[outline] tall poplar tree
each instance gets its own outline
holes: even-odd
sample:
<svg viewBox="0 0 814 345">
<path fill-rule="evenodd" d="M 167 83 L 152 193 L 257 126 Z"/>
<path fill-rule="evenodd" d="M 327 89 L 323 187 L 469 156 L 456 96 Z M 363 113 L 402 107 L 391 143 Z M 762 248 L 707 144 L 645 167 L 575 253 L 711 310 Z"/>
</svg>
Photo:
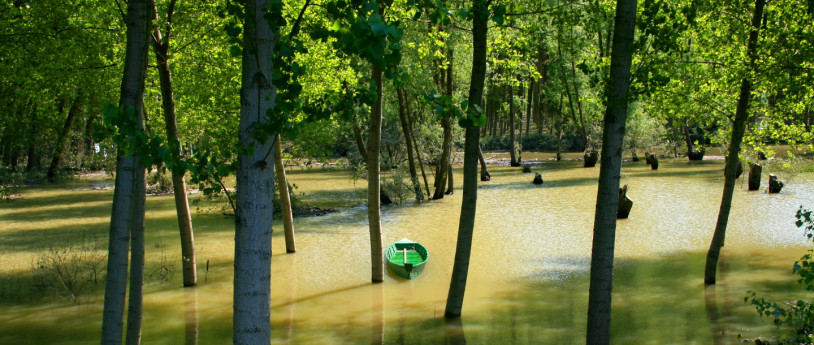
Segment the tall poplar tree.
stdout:
<svg viewBox="0 0 814 345">
<path fill-rule="evenodd" d="M 591 262 L 587 332 L 586 344 L 610 344 L 610 323 L 615 237 L 618 195 L 621 173 L 621 161 L 630 90 L 634 32 L 636 23 L 637 0 L 617 0 L 612 45 L 610 75 L 605 92 L 607 106 L 604 118 L 603 141 L 594 226 Z"/>
<path fill-rule="evenodd" d="M 460 122 L 465 128 L 464 161 L 464 180 L 461 210 L 454 262 L 445 311 L 445 318 L 457 318 L 461 316 L 464 296 L 467 281 L 477 202 L 478 164 L 480 127 L 485 124 L 486 117 L 482 110 L 483 102 L 483 95 L 486 73 L 486 62 L 488 23 L 490 16 L 489 6 L 492 0 L 473 0 L 472 7 L 472 37 L 473 55 L 470 86 L 468 98 L 468 114 Z"/>
<path fill-rule="evenodd" d="M 149 36 L 149 0 L 130 0 L 127 5 L 126 25 L 127 31 L 127 39 L 126 52 L 120 99 L 118 109 L 106 109 L 107 115 L 117 118 L 123 138 L 118 143 L 117 156 L 116 177 L 109 236 L 108 257 L 101 339 L 101 344 L 120 344 L 122 339 L 125 298 L 127 286 L 128 259 L 131 234 L 135 236 L 133 243 L 132 275 L 143 274 L 143 246 L 145 170 L 134 148 L 135 137 L 143 125 L 143 105 L 142 98 L 144 90 Z M 141 279 L 134 279 L 131 275 L 131 287 L 130 312 L 128 318 L 128 343 L 138 343 L 140 339 Z"/>
<path fill-rule="evenodd" d="M 264 131 L 270 122 L 267 112 L 275 105 L 276 89 L 272 81 L 272 57 L 278 33 L 276 15 L 280 14 L 282 3 L 278 0 L 246 0 L 243 28 L 242 55 L 241 106 L 238 145 L 237 189 L 235 223 L 235 248 L 233 306 L 233 344 L 268 344 L 270 340 L 270 279 L 274 170 L 273 138 Z"/>
</svg>

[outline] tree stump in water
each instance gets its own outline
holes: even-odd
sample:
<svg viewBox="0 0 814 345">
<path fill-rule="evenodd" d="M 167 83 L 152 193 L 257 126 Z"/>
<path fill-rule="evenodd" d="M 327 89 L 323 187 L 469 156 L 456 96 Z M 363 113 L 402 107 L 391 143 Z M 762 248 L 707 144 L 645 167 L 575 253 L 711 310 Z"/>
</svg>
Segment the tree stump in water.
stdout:
<svg viewBox="0 0 814 345">
<path fill-rule="evenodd" d="M 688 159 L 691 161 L 698 161 L 703 160 L 703 158 L 705 154 L 705 150 L 703 148 L 699 151 L 692 151 L 688 152 Z"/>
<path fill-rule="evenodd" d="M 637 152 L 633 152 L 632 155 L 632 162 L 638 162 L 640 160 L 636 153 Z"/>
<path fill-rule="evenodd" d="M 380 191 L 380 199 L 381 205 L 389 205 L 393 203 L 393 202 L 389 197 L 384 191 Z"/>
<path fill-rule="evenodd" d="M 522 169 L 522 172 L 525 173 L 531 173 L 532 171 L 531 166 L 527 165 L 524 165 Z"/>
<path fill-rule="evenodd" d="M 748 180 L 748 190 L 752 191 L 759 190 L 762 170 L 762 165 L 754 163 L 750 166 L 750 170 Z"/>
<path fill-rule="evenodd" d="M 647 152 L 645 152 L 645 161 L 648 166 L 650 166 L 652 163 L 650 156 L 651 156 L 651 153 Z"/>
<path fill-rule="evenodd" d="M 537 185 L 543 184 L 543 180 L 541 174 L 537 173 L 536 173 L 534 178 L 533 181 L 534 184 Z"/>
<path fill-rule="evenodd" d="M 744 170 L 742 162 L 740 159 L 736 167 L 736 172 L 735 177 L 736 179 L 739 178 L 742 174 Z M 726 175 L 726 166 L 725 164 L 724 175 Z"/>
<path fill-rule="evenodd" d="M 584 167 L 593 167 L 595 166 L 597 161 L 598 161 L 598 154 L 596 151 L 592 150 L 590 151 L 586 151 L 584 154 Z"/>
<path fill-rule="evenodd" d="M 784 183 L 778 179 L 776 175 L 774 174 L 770 174 L 769 183 L 769 190 L 768 188 L 769 193 L 780 193 L 781 189 L 784 187 Z"/>
<path fill-rule="evenodd" d="M 480 180 L 484 182 L 492 180 L 491 179 L 490 173 L 486 170 L 481 170 L 480 179 Z"/>
<path fill-rule="evenodd" d="M 647 158 L 652 170 L 657 170 L 659 165 L 659 163 L 658 159 L 655 154 L 650 154 Z"/>
<path fill-rule="evenodd" d="M 632 208 L 633 202 L 626 194 L 628 187 L 626 184 L 624 187 L 620 188 L 619 191 L 617 213 L 617 219 L 627 219 Z"/>
</svg>

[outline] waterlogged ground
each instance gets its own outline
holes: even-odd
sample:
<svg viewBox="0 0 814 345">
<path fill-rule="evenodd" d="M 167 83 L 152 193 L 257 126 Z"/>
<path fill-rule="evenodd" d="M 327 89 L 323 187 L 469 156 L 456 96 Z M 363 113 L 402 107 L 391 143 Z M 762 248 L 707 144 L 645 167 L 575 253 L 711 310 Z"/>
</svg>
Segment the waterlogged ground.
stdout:
<svg viewBox="0 0 814 345">
<path fill-rule="evenodd" d="M 423 275 L 409 282 L 388 274 L 383 284 L 371 285 L 364 181 L 351 181 L 349 172 L 317 169 L 292 170 L 288 175 L 303 203 L 340 210 L 327 216 L 295 219 L 298 253 L 285 255 L 282 231 L 275 231 L 273 242 L 271 315 L 273 344 L 354 344 L 359 343 L 434 344 L 464 340 L 472 344 L 584 344 L 588 287 L 588 269 L 598 168 L 584 169 L 579 162 L 544 162 L 534 168 L 546 181 L 538 187 L 519 168 L 491 167 L 492 181 L 481 184 L 469 280 L 461 323 L 448 325 L 442 318 L 452 265 L 460 204 L 460 192 L 438 201 L 384 207 L 383 212 L 384 241 L 388 243 L 406 237 L 423 243 L 431 254 Z M 642 163 L 625 163 L 621 177 L 635 203 L 629 219 L 618 222 L 612 325 L 613 344 L 737 344 L 740 338 L 772 337 L 778 334 L 769 319 L 761 319 L 743 299 L 749 289 L 778 300 L 810 296 L 794 282 L 790 265 L 805 253 L 808 243 L 794 225 L 794 213 L 800 205 L 814 206 L 814 174 L 779 175 L 789 182 L 780 195 L 746 191 L 745 183 L 738 183 L 717 286 L 705 289 L 702 280 L 705 253 L 714 227 L 722 191 L 722 161 L 665 160 L 657 172 Z M 101 283 L 74 298 L 42 286 L 40 263 L 60 252 L 84 253 L 84 260 L 104 254 L 112 191 L 108 189 L 103 175 L 52 186 L 24 188 L 21 199 L 0 203 L 0 344 L 84 344 L 98 342 L 101 325 Z M 171 195 L 147 198 L 147 276 L 143 338 L 145 344 L 222 344 L 231 342 L 233 220 L 216 213 L 196 213 L 193 218 L 198 259 L 199 288 L 182 290 L 178 238 Z"/>
</svg>

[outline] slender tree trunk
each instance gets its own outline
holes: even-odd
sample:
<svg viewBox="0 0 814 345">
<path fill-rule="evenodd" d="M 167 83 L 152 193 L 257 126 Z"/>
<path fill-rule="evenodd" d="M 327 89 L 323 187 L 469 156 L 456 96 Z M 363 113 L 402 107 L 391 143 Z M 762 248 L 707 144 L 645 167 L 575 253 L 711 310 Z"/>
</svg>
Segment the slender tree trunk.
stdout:
<svg viewBox="0 0 814 345">
<path fill-rule="evenodd" d="M 54 180 L 57 174 L 63 159 L 64 150 L 77 115 L 82 105 L 81 100 L 81 96 L 77 95 L 72 104 L 68 112 L 63 128 L 58 137 L 54 153 L 47 174 L 47 178 L 50 180 Z"/>
<path fill-rule="evenodd" d="M 367 149 L 364 140 L 362 136 L 362 130 L 358 125 L 354 125 L 354 133 L 355 143 L 363 161 L 367 162 L 368 158 L 367 153 Z"/>
<path fill-rule="evenodd" d="M 615 32 L 612 45 L 610 79 L 606 87 L 607 109 L 604 118 L 603 143 L 596 209 L 590 273 L 589 304 L 586 344 L 610 344 L 610 323 L 616 220 L 621 169 L 622 150 L 629 97 L 630 73 L 633 50 L 632 46 L 635 28 L 637 0 L 619 0 L 616 7 Z"/>
<path fill-rule="evenodd" d="M 377 64 L 372 64 L 372 78 L 376 85 L 377 91 L 377 98 L 371 109 L 367 154 L 368 159 L 367 163 L 368 171 L 368 216 L 370 237 L 372 282 L 377 283 L 383 281 L 383 250 L 382 241 L 380 189 L 380 155 L 381 133 L 382 124 L 383 72 Z"/>
<path fill-rule="evenodd" d="M 453 269 L 445 311 L 445 318 L 457 318 L 461 316 L 468 272 L 477 202 L 478 164 L 479 129 L 471 123 L 466 127 L 465 137 L 464 160 L 464 184 L 458 234 Z M 488 22 L 489 14 L 488 6 L 491 0 L 473 0 L 473 57 L 470 88 L 468 98 L 470 107 L 483 105 L 483 94 L 486 72 L 486 59 Z"/>
<path fill-rule="evenodd" d="M 136 153 L 125 155 L 125 149 L 120 146 L 117 152 L 116 178 L 110 225 L 107 268 L 101 339 L 101 344 L 121 344 L 122 339 L 124 311 L 127 282 L 129 247 L 131 232 L 137 233 L 143 232 L 144 194 L 144 169 Z M 123 115 L 132 114 L 139 128 L 143 124 L 142 113 L 144 85 L 148 50 L 149 4 L 147 0 L 130 0 L 127 5 L 127 42 L 123 78 L 121 86 L 119 112 Z M 128 337 L 135 340 L 137 332 L 140 335 L 140 291 L 131 292 L 131 304 L 130 309 L 137 308 L 128 318 Z M 143 264 L 143 259 L 139 258 L 137 253 L 133 259 L 134 271 L 138 272 L 138 266 Z M 140 290 L 140 277 L 131 277 L 131 288 L 136 287 Z M 136 239 L 142 242 L 134 244 L 133 250 L 143 252 L 143 239 Z"/>
<path fill-rule="evenodd" d="M 706 259 L 704 282 L 708 285 L 716 283 L 717 267 L 721 249 L 724 245 L 726 231 L 736 180 L 736 172 L 739 161 L 739 154 L 748 116 L 748 111 L 752 88 L 751 76 L 742 79 L 726 164 L 725 173 L 725 180 L 719 214 L 714 233 Z M 765 3 L 765 0 L 755 0 L 755 6 L 751 23 L 752 27 L 747 44 L 747 55 L 749 59 L 749 65 L 753 73 L 757 73 L 756 61 L 758 36 Z"/>
<path fill-rule="evenodd" d="M 444 194 L 450 195 L 454 193 L 454 174 L 453 167 L 451 163 L 448 164 L 447 173 L 447 189 Z"/>
<path fill-rule="evenodd" d="M 430 189 L 428 184 L 428 180 L 424 166 L 422 157 L 420 153 L 421 151 L 419 148 L 419 146 L 415 136 L 412 136 L 414 146 L 416 150 L 418 163 L 421 171 L 425 189 L 426 195 L 429 196 L 430 194 Z M 411 128 L 413 128 L 412 126 L 411 124 Z"/>
<path fill-rule="evenodd" d="M 144 228 L 145 206 L 146 190 L 145 169 L 141 168 L 135 171 L 133 189 L 134 193 L 133 212 L 130 229 L 130 290 L 128 304 L 128 308 L 126 342 L 127 345 L 138 345 L 141 341 L 143 306 L 143 293 L 145 250 Z"/>
<path fill-rule="evenodd" d="M 489 181 L 491 180 L 491 176 L 489 172 L 488 173 L 488 168 L 481 148 L 479 144 L 478 151 L 478 157 L 480 164 L 481 168 L 480 175 L 481 181 Z"/>
<path fill-rule="evenodd" d="M 27 154 L 27 159 L 26 172 L 32 172 L 39 169 L 39 158 L 37 148 L 39 145 L 37 138 L 37 135 L 39 131 L 39 118 L 38 120 L 36 105 L 32 110 L 30 117 L 31 123 L 29 128 Z"/>
<path fill-rule="evenodd" d="M 153 3 L 153 14 L 156 24 L 153 32 L 151 41 L 157 64 L 162 98 L 162 108 L 170 153 L 174 162 L 170 170 L 173 187 L 174 198 L 182 251 L 181 255 L 183 276 L 183 286 L 188 287 L 195 286 L 197 282 L 196 257 L 194 247 L 194 235 L 184 177 L 186 170 L 180 166 L 181 151 L 178 133 L 178 128 L 172 74 L 170 66 L 169 46 L 172 20 L 176 0 L 171 0 L 168 8 L 165 20 L 166 28 L 162 35 L 161 29 L 157 24 L 161 23 L 157 9 Z"/>
<path fill-rule="evenodd" d="M 507 102 L 509 102 L 509 136 L 510 138 L 509 142 L 510 156 L 510 164 L 512 167 L 516 167 L 520 165 L 520 163 L 517 158 L 516 150 L 515 123 L 515 109 L 514 94 L 514 90 L 513 86 L 509 85 L 509 89 Z"/>
<path fill-rule="evenodd" d="M 243 151 L 238 157 L 235 227 L 235 254 L 233 310 L 233 344 L 270 344 L 270 278 L 272 222 L 274 173 L 273 140 L 258 141 L 257 134 L 269 137 L 270 133 L 257 133 L 256 129 L 268 124 L 267 111 L 275 105 L 276 89 L 272 82 L 272 57 L 278 29 L 266 21 L 268 10 L 273 7 L 272 2 L 280 5 L 280 0 L 246 0 L 243 37 L 241 105 L 238 145 Z"/>
<path fill-rule="evenodd" d="M 535 86 L 538 83 L 531 78 L 531 82 L 529 86 L 527 91 L 526 104 L 526 113 L 525 132 L 525 136 L 528 137 L 530 133 L 530 125 L 532 121 L 532 116 L 533 104 L 535 96 L 534 92 Z M 522 138 L 521 141 L 522 144 Z"/>
<path fill-rule="evenodd" d="M 405 97 L 403 87 L 396 87 L 399 106 L 399 116 L 401 123 L 407 151 L 408 155 L 408 161 L 411 183 L 414 192 L 416 196 L 416 200 L 420 202 L 424 198 L 419 181 L 415 164 L 415 157 L 410 124 L 408 118 L 408 111 Z"/>
<path fill-rule="evenodd" d="M 449 175 L 451 172 L 449 168 L 449 164 L 452 152 L 452 122 L 451 115 L 447 115 L 441 120 L 443 131 L 442 154 L 438 164 L 438 170 L 439 174 L 436 175 L 435 190 L 433 197 L 434 200 L 443 198 L 445 194 L 452 194 L 451 190 L 444 187 L 448 185 Z M 444 74 L 442 85 L 445 91 L 446 96 L 451 97 L 453 92 L 453 74 L 454 52 L 450 46 L 446 54 L 448 63 L 447 68 L 441 73 Z"/>
<path fill-rule="evenodd" d="M 281 145 L 282 137 L 278 134 L 274 143 L 275 165 L 277 182 L 281 204 L 281 211 L 283 219 L 286 248 L 286 253 L 295 253 L 296 251 L 292 208 L 286 173 L 282 158 L 282 152 Z"/>
</svg>

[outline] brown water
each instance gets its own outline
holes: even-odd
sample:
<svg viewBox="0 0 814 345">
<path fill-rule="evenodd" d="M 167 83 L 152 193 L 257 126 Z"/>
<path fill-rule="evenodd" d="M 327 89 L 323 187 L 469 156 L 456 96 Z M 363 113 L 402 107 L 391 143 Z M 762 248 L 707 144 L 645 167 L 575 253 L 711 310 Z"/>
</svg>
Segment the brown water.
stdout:
<svg viewBox="0 0 814 345">
<path fill-rule="evenodd" d="M 587 280 L 598 168 L 583 169 L 578 162 L 560 162 L 534 168 L 544 176 L 544 185 L 532 185 L 532 175 L 521 173 L 519 168 L 491 167 L 493 181 L 480 184 L 473 252 L 461 323 L 445 325 L 443 314 L 453 260 L 461 192 L 434 202 L 385 207 L 382 212 L 384 242 L 389 243 L 406 237 L 423 243 L 431 254 L 424 273 L 410 282 L 388 274 L 383 284 L 371 285 L 367 220 L 363 202 L 365 181 L 353 183 L 346 172 L 311 170 L 291 171 L 289 177 L 305 202 L 339 207 L 341 211 L 327 216 L 295 219 L 298 254 L 285 254 L 281 226 L 276 224 L 273 243 L 271 320 L 273 343 L 321 344 L 356 343 L 433 344 L 464 340 L 473 344 L 584 344 L 588 284 Z M 781 176 L 790 181 L 780 195 L 749 191 L 738 181 L 718 285 L 705 290 L 702 281 L 704 257 L 715 224 L 723 184 L 720 161 L 667 161 L 655 172 L 643 163 L 626 163 L 621 177 L 635 203 L 629 219 L 618 221 L 612 325 L 613 344 L 736 344 L 740 334 L 746 337 L 774 336 L 771 320 L 758 318 L 753 309 L 742 301 L 749 289 L 774 299 L 805 295 L 790 274 L 791 264 L 804 253 L 807 243 L 794 225 L 794 213 L 801 204 L 814 207 L 814 175 Z M 143 337 L 145 344 L 222 344 L 231 342 L 233 220 L 219 215 L 199 214 L 194 217 L 200 284 L 197 289 L 180 289 L 180 268 L 170 284 L 147 278 Z M 77 180 L 66 186 L 26 189 L 22 199 L 0 205 L 0 299 L 3 279 L 8 282 L 30 270 L 42 249 L 83 236 L 106 239 L 111 191 L 77 190 L 99 180 Z M 78 305 L 63 302 L 0 303 L 0 344 L 83 344 L 97 342 L 101 321 L 101 294 L 83 297 Z M 148 274 L 165 262 L 178 262 L 177 236 L 171 196 L 148 198 Z"/>
</svg>

